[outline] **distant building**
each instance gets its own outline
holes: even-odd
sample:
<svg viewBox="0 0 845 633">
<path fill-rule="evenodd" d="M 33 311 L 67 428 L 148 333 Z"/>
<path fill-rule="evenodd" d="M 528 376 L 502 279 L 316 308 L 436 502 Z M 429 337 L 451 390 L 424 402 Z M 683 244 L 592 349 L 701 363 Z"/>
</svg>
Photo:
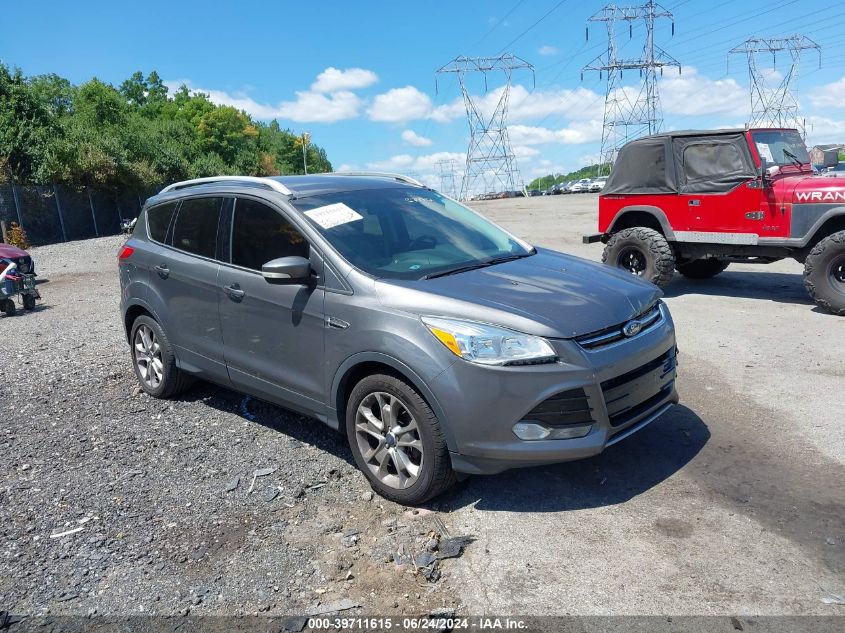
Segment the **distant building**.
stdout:
<svg viewBox="0 0 845 633">
<path fill-rule="evenodd" d="M 809 153 L 811 164 L 817 167 L 824 167 L 833 166 L 838 163 L 838 155 L 843 152 L 843 148 L 845 148 L 845 144 L 821 144 L 813 147 Z"/>
</svg>

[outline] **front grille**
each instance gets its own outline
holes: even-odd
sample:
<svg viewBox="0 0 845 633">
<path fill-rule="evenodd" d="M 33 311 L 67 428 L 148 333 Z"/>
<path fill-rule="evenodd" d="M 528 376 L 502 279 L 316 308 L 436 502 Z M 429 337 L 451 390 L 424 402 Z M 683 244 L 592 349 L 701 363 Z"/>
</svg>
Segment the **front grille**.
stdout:
<svg viewBox="0 0 845 633">
<path fill-rule="evenodd" d="M 671 393 L 676 371 L 676 360 L 675 349 L 673 348 L 649 362 L 629 372 L 602 382 L 601 386 L 611 425 L 615 427 L 626 423 L 646 412 Z"/>
<path fill-rule="evenodd" d="M 552 396 L 541 403 L 524 416 L 523 420 L 538 422 L 550 427 L 560 427 L 572 425 L 589 424 L 593 422 L 590 406 L 584 390 L 579 388 L 561 392 Z"/>
<path fill-rule="evenodd" d="M 593 350 L 611 345 L 630 338 L 624 333 L 623 328 L 632 321 L 639 321 L 641 329 L 635 336 L 651 330 L 663 320 L 660 303 L 656 303 L 635 318 L 625 322 L 584 335 L 575 338 L 576 342 L 582 347 L 589 350 Z"/>
</svg>

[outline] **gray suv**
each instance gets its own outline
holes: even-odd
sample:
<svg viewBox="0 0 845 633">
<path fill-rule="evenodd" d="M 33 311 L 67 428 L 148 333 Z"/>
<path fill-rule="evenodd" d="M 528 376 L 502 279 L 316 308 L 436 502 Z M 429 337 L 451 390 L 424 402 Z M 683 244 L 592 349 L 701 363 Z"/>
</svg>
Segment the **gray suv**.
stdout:
<svg viewBox="0 0 845 633">
<path fill-rule="evenodd" d="M 446 490 L 459 475 L 496 473 L 509 468 L 565 461 L 594 455 L 652 422 L 679 400 L 675 389 L 676 347 L 672 319 L 657 287 L 619 270 L 527 244 L 456 201 L 400 175 L 324 174 L 273 178 L 221 177 L 174 183 L 146 202 L 133 234 L 119 253 L 122 315 L 137 377 L 143 390 L 157 398 L 175 397 L 195 376 L 312 416 L 345 434 L 357 464 L 379 494 L 403 504 L 418 504 Z"/>
</svg>

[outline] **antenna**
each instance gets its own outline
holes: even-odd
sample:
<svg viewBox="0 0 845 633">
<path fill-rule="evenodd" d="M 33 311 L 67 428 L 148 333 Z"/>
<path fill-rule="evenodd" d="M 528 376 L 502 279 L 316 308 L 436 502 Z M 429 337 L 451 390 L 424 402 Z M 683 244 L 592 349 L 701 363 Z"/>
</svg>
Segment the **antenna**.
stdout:
<svg viewBox="0 0 845 633">
<path fill-rule="evenodd" d="M 460 56 L 436 71 L 436 75 L 447 73 L 457 74 L 466 110 L 470 133 L 470 140 L 467 154 L 465 171 L 461 185 L 460 198 L 465 199 L 472 193 L 522 189 L 523 185 L 507 130 L 507 116 L 512 75 L 515 70 L 528 69 L 534 76 L 534 68 L 532 64 L 510 53 L 495 57 L 481 57 L 471 58 Z M 502 72 L 506 80 L 492 113 L 483 112 L 478 98 L 471 95 L 467 85 L 467 75 L 471 73 L 482 73 L 486 92 L 487 76 L 491 72 Z"/>
<path fill-rule="evenodd" d="M 581 74 L 587 71 L 598 72 L 600 78 L 605 74 L 607 79 L 600 158 L 600 173 L 613 163 L 620 148 L 629 141 L 641 136 L 659 132 L 663 123 L 657 84 L 657 71 L 662 75 L 664 67 L 677 67 L 680 75 L 681 70 L 680 63 L 654 43 L 654 25 L 657 18 L 673 18 L 672 13 L 652 0 L 642 5 L 627 7 L 608 5 L 589 18 L 588 22 L 604 22 L 607 30 L 608 44 L 607 50 L 582 69 Z M 616 36 L 618 24 L 627 22 L 629 38 L 633 38 L 633 22 L 644 21 L 646 28 L 646 35 L 641 57 L 633 59 L 621 59 L 618 55 Z M 635 96 L 621 87 L 623 70 L 638 70 L 641 78 L 639 90 Z M 674 20 L 671 31 L 674 36 Z"/>
<path fill-rule="evenodd" d="M 748 127 L 768 126 L 797 128 L 806 140 L 806 128 L 804 119 L 800 116 L 795 85 L 797 78 L 801 52 L 805 50 L 816 50 L 819 57 L 819 66 L 821 66 L 821 46 L 805 36 L 796 34 L 785 38 L 750 38 L 728 51 L 728 62 L 732 54 L 744 54 L 747 59 L 751 90 L 751 115 Z M 779 76 L 773 72 L 777 67 L 777 53 L 784 51 L 789 53 L 789 67 L 776 87 L 771 85 L 771 79 Z M 772 59 L 772 70 L 761 70 L 758 64 L 758 57 L 760 53 L 770 54 Z"/>
</svg>

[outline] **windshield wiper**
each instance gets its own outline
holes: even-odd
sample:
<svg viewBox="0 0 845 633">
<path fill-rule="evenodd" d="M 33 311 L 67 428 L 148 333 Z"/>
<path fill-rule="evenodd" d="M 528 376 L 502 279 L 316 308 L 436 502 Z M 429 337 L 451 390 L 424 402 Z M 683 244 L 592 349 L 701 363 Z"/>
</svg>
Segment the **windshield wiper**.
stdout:
<svg viewBox="0 0 845 633">
<path fill-rule="evenodd" d="M 430 279 L 457 274 L 490 266 L 531 256 L 535 254 L 537 250 L 533 250 L 526 253 L 520 254 L 502 256 L 480 261 L 475 263 L 443 271 L 436 272 L 425 275 L 422 279 Z"/>
<path fill-rule="evenodd" d="M 790 161 L 798 167 L 800 168 L 804 165 L 799 158 L 793 153 L 789 149 L 784 148 L 783 153 Z"/>
</svg>

